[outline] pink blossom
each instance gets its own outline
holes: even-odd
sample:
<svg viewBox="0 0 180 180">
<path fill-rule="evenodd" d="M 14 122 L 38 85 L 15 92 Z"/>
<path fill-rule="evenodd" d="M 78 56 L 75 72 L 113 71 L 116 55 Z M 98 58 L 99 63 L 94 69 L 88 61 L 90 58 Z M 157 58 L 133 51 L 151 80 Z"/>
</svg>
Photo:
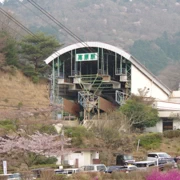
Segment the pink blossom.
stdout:
<svg viewBox="0 0 180 180">
<path fill-rule="evenodd" d="M 69 140 L 70 142 L 70 139 L 63 137 L 65 136 L 61 137 L 58 135 L 54 135 L 42 134 L 38 132 L 33 135 L 30 135 L 26 137 L 21 137 L 17 136 L 17 137 L 12 136 L 0 137 L 0 153 L 6 153 L 10 151 L 20 150 L 25 151 L 33 152 L 38 154 L 50 156 L 58 156 L 62 155 L 67 154 L 70 152 L 68 149 L 64 150 L 64 147 L 70 145 Z"/>
<path fill-rule="evenodd" d="M 146 179 L 147 180 L 180 180 L 180 172 L 176 170 L 172 170 L 167 172 L 162 172 L 154 171 L 149 175 L 148 176 Z"/>
</svg>

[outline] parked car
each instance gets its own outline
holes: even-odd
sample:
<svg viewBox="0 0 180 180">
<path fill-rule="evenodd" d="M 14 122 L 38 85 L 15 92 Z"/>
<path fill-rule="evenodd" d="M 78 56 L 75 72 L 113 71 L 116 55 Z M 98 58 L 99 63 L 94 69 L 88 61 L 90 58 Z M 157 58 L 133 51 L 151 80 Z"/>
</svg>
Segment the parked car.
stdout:
<svg viewBox="0 0 180 180">
<path fill-rule="evenodd" d="M 108 166 L 107 169 L 106 173 L 111 173 L 117 171 L 123 171 L 121 172 L 126 171 L 127 171 L 127 167 L 123 166 Z"/>
<path fill-rule="evenodd" d="M 72 174 L 80 172 L 79 171 L 79 169 L 77 168 L 69 168 L 65 169 L 56 169 L 54 170 L 55 174 L 66 174 L 68 176 L 72 175 Z"/>
<path fill-rule="evenodd" d="M 96 172 L 100 171 L 105 172 L 107 171 L 107 167 L 103 164 L 92 164 L 90 165 L 86 165 L 79 168 L 80 173 L 81 172 L 84 171 L 92 172 Z"/>
<path fill-rule="evenodd" d="M 174 160 L 174 158 L 173 158 L 168 154 L 164 152 L 150 152 L 152 153 L 148 153 L 147 157 L 147 161 L 153 161 L 157 163 L 155 164 L 159 166 L 162 165 L 160 166 L 167 164 L 172 164 L 172 168 L 177 168 L 177 164 Z"/>
<path fill-rule="evenodd" d="M 135 161 L 132 155 L 124 154 L 117 154 L 116 157 L 116 165 L 122 166 L 130 164 L 133 164 Z"/>
<path fill-rule="evenodd" d="M 0 177 L 6 177 L 7 180 L 21 180 L 21 176 L 20 173 L 16 173 L 12 174 L 0 174 Z"/>
<path fill-rule="evenodd" d="M 145 170 L 145 171 L 149 169 L 149 167 L 151 167 L 156 166 L 156 162 L 154 161 L 137 161 L 139 162 L 135 162 L 134 164 L 137 168 L 139 170 Z"/>
<path fill-rule="evenodd" d="M 125 172 L 128 173 L 132 171 L 136 171 L 138 169 L 137 166 L 133 165 L 126 165 L 125 167 L 127 168 Z"/>
</svg>

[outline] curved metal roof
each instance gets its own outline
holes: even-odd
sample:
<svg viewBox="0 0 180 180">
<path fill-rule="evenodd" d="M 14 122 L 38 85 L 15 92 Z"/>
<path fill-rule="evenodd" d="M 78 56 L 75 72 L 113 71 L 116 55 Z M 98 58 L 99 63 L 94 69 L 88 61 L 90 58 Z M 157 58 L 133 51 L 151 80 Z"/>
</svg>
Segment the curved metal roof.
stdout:
<svg viewBox="0 0 180 180">
<path fill-rule="evenodd" d="M 55 52 L 46 59 L 44 60 L 46 64 L 48 64 L 52 61 L 59 56 L 60 56 L 65 53 L 70 51 L 73 50 L 81 48 L 97 47 L 109 50 L 118 54 L 124 57 L 132 63 L 140 71 L 146 76 L 150 79 L 158 86 L 168 95 L 170 95 L 171 91 L 171 90 L 160 82 L 149 70 L 138 61 L 130 54 L 126 52 L 120 48 L 113 46 L 112 45 L 100 42 L 84 42 L 80 43 L 77 43 L 66 47 L 59 50 Z"/>
</svg>

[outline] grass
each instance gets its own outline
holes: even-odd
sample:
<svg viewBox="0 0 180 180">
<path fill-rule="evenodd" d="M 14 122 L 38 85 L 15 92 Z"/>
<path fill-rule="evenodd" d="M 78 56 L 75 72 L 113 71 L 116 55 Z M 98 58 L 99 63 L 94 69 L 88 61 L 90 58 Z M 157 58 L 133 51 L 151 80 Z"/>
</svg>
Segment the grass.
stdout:
<svg viewBox="0 0 180 180">
<path fill-rule="evenodd" d="M 24 108 L 34 109 L 37 108 L 45 108 L 49 106 L 49 96 L 47 86 L 48 88 L 47 84 L 35 84 L 22 74 L 21 72 L 17 71 L 16 75 L 11 75 L 7 73 L 0 72 L 0 83 L 1 81 L 0 92 L 1 95 L 0 100 L 0 119 L 13 118 L 17 112 L 18 111 L 18 107 L 20 106 Z"/>
<path fill-rule="evenodd" d="M 48 106 L 49 104 L 48 94 L 47 85 L 45 84 L 34 84 L 26 77 L 21 74 L 23 73 L 17 72 L 16 75 L 12 75 L 10 79 L 9 76 L 11 75 L 4 73 L 1 72 L 0 79 L 1 84 L 0 89 L 0 93 L 1 95 L 0 99 L 1 105 L 9 105 L 11 106 L 16 105 L 20 102 L 22 102 L 24 106 L 38 107 L 41 106 L 41 107 Z M 3 100 L 8 99 L 8 103 L 6 100 L 6 102 Z"/>
</svg>

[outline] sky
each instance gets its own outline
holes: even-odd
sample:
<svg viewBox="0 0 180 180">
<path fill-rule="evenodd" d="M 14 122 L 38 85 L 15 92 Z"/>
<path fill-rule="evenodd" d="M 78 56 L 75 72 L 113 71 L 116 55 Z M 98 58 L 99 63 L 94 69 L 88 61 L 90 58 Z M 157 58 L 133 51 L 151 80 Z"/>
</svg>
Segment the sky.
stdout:
<svg viewBox="0 0 180 180">
<path fill-rule="evenodd" d="M 0 0 L 0 4 L 1 2 L 3 4 L 5 0 Z M 22 2 L 24 0 L 18 0 Z"/>
</svg>

